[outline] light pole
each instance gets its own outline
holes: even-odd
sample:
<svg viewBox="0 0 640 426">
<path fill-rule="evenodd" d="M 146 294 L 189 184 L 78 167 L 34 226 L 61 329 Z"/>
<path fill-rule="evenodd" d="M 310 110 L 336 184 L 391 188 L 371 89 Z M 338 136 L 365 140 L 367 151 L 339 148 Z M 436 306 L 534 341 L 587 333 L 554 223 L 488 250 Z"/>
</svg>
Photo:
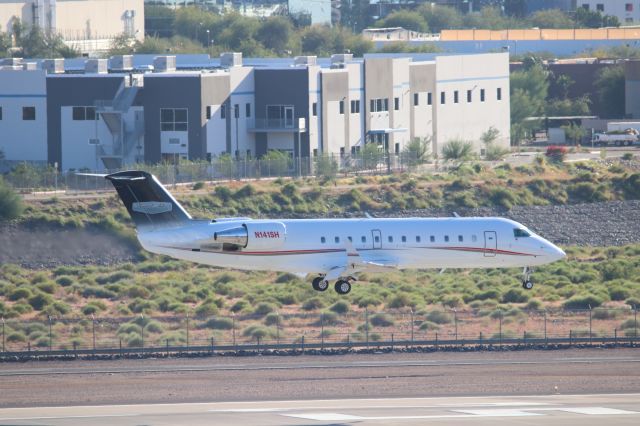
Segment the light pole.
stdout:
<svg viewBox="0 0 640 426">
<path fill-rule="evenodd" d="M 208 29 L 206 30 L 207 36 L 207 49 L 210 54 L 210 30 Z"/>
</svg>

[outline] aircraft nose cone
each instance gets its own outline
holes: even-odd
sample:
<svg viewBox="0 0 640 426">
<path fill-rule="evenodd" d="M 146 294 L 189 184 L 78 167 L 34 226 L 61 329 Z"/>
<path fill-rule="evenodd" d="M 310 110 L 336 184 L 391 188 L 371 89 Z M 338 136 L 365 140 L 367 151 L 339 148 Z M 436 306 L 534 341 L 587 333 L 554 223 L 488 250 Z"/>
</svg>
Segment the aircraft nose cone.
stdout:
<svg viewBox="0 0 640 426">
<path fill-rule="evenodd" d="M 551 249 L 552 255 L 556 260 L 560 260 L 566 257 L 566 253 L 560 248 L 554 245 L 552 245 L 552 251 Z"/>
</svg>

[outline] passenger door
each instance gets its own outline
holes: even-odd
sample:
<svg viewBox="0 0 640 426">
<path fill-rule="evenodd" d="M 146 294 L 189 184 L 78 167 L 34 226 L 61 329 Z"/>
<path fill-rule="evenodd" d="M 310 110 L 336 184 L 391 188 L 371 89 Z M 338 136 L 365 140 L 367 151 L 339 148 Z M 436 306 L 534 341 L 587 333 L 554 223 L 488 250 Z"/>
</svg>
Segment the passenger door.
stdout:
<svg viewBox="0 0 640 426">
<path fill-rule="evenodd" d="M 497 249 L 497 233 L 494 231 L 485 231 L 484 234 L 485 244 L 484 249 L 485 247 L 484 256 L 487 257 L 495 257 Z"/>
</svg>

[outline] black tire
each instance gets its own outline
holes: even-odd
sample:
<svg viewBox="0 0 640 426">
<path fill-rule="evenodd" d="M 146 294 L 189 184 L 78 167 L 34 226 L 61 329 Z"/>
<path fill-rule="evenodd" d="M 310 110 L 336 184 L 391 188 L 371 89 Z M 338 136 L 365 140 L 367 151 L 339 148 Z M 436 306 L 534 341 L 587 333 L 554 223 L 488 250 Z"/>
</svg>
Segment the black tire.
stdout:
<svg viewBox="0 0 640 426">
<path fill-rule="evenodd" d="M 312 280 L 312 286 L 314 290 L 322 292 L 322 291 L 326 291 L 329 286 L 327 281 L 322 277 L 317 277 Z"/>
<path fill-rule="evenodd" d="M 351 285 L 348 281 L 344 280 L 338 280 L 335 284 L 334 288 L 337 293 L 341 295 L 345 295 L 348 294 L 351 290 Z"/>
<path fill-rule="evenodd" d="M 522 283 L 522 287 L 526 290 L 531 290 L 533 288 L 534 284 L 530 281 L 525 281 Z"/>
</svg>

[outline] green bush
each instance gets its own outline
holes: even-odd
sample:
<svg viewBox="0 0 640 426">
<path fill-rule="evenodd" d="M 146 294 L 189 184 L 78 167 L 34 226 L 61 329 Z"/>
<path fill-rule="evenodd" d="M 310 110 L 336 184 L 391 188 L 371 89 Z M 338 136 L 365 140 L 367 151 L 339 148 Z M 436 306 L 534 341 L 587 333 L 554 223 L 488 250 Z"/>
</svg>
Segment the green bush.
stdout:
<svg viewBox="0 0 640 426">
<path fill-rule="evenodd" d="M 566 309 L 585 309 L 594 308 L 600 306 L 604 301 L 599 297 L 592 294 L 580 294 L 572 297 L 563 303 L 563 307 Z"/>
<path fill-rule="evenodd" d="M 267 314 L 264 320 L 265 325 L 269 326 L 278 324 L 280 320 L 278 314 L 274 312 Z"/>
<path fill-rule="evenodd" d="M 46 281 L 48 282 L 42 282 L 36 285 L 36 288 L 41 291 L 50 294 L 54 294 L 56 291 L 56 284 L 50 281 Z"/>
<path fill-rule="evenodd" d="M 447 324 L 452 322 L 453 321 L 453 317 L 448 312 L 442 311 L 431 311 L 426 315 L 426 319 L 431 322 L 437 324 Z"/>
<path fill-rule="evenodd" d="M 256 307 L 254 311 L 254 314 L 258 315 L 263 317 L 270 313 L 275 311 L 277 309 L 276 308 L 273 304 L 265 302 L 260 302 Z"/>
<path fill-rule="evenodd" d="M 24 205 L 21 197 L 12 190 L 4 181 L 0 176 L 0 221 L 5 220 L 10 220 L 18 218 L 24 212 Z"/>
<path fill-rule="evenodd" d="M 388 314 L 383 313 L 379 313 L 371 316 L 369 320 L 370 322 L 373 326 L 382 327 L 388 327 L 394 325 L 394 320 L 392 316 Z"/>
<path fill-rule="evenodd" d="M 26 342 L 27 338 L 24 333 L 17 331 L 8 334 L 6 340 L 7 342 L 12 343 Z"/>
<path fill-rule="evenodd" d="M 145 333 L 159 333 L 163 332 L 163 328 L 161 323 L 157 321 L 153 320 L 150 320 L 144 327 Z"/>
<path fill-rule="evenodd" d="M 302 309 L 307 311 L 311 311 L 320 309 L 324 307 L 324 300 L 318 297 L 314 297 L 309 299 L 302 304 Z"/>
<path fill-rule="evenodd" d="M 233 327 L 233 323 L 234 323 L 232 318 L 220 317 L 215 317 L 217 318 L 212 318 L 202 324 L 201 328 L 207 328 L 217 330 L 231 330 Z"/>
<path fill-rule="evenodd" d="M 61 276 L 56 279 L 56 283 L 61 286 L 65 287 L 70 286 L 74 282 L 72 277 L 66 276 Z"/>
<path fill-rule="evenodd" d="M 521 289 L 512 288 L 503 294 L 502 299 L 502 303 L 524 303 L 528 301 L 530 296 L 527 292 Z"/>
<path fill-rule="evenodd" d="M 231 311 L 235 313 L 240 312 L 248 308 L 249 304 L 247 301 L 243 300 L 238 300 L 238 301 L 234 303 L 230 309 Z"/>
<path fill-rule="evenodd" d="M 53 299 L 50 295 L 43 293 L 38 293 L 28 299 L 29 304 L 36 310 L 41 310 L 47 306 L 53 303 Z"/>
<path fill-rule="evenodd" d="M 429 321 L 424 321 L 420 324 L 419 329 L 422 331 L 436 331 L 440 329 L 440 326 L 436 323 Z"/>
<path fill-rule="evenodd" d="M 9 296 L 9 300 L 13 301 L 17 301 L 23 299 L 28 299 L 32 297 L 33 295 L 31 291 L 27 288 L 21 287 L 13 291 Z"/>
<path fill-rule="evenodd" d="M 195 310 L 196 315 L 201 316 L 210 316 L 218 314 L 219 310 L 218 306 L 212 301 L 208 299 L 198 306 Z"/>
<path fill-rule="evenodd" d="M 273 330 L 267 327 L 260 325 L 252 325 L 243 330 L 243 336 L 250 337 L 254 340 L 263 340 L 268 337 L 273 337 L 275 334 Z"/>
<path fill-rule="evenodd" d="M 335 303 L 328 309 L 331 311 L 340 314 L 344 314 L 348 313 L 350 309 L 350 305 L 348 302 L 344 301 L 339 301 Z"/>
<path fill-rule="evenodd" d="M 116 293 L 105 288 L 97 286 L 89 286 L 84 289 L 81 293 L 83 297 L 87 298 L 91 298 L 96 297 L 94 298 L 113 299 L 117 297 Z"/>
</svg>

